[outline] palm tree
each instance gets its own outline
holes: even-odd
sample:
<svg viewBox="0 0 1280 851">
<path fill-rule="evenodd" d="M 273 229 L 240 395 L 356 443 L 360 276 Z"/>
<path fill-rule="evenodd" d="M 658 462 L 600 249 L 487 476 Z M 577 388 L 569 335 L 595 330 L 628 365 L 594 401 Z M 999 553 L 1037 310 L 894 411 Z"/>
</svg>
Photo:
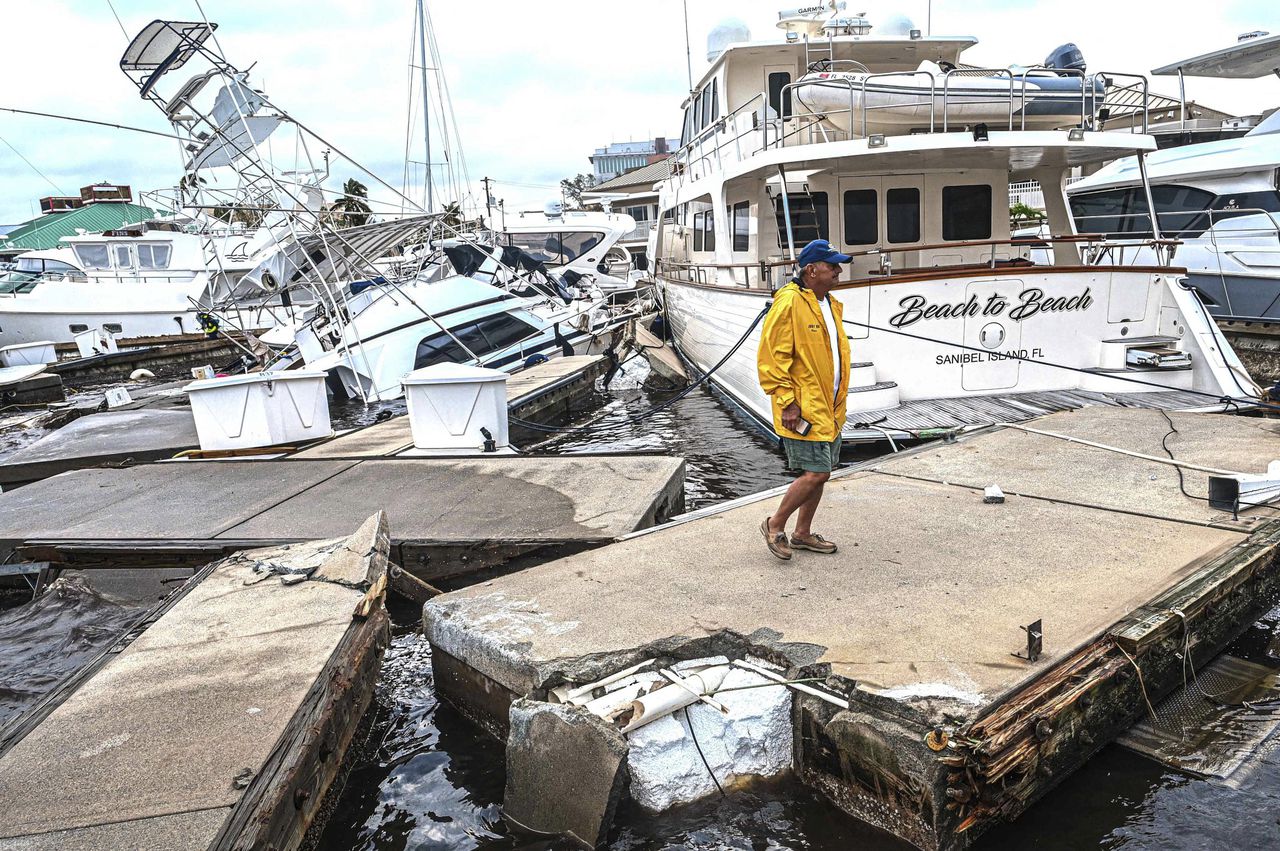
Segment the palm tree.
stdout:
<svg viewBox="0 0 1280 851">
<path fill-rule="evenodd" d="M 372 218 L 372 210 L 367 202 L 368 191 L 366 186 L 353 178 L 346 181 L 343 187 L 343 197 L 333 202 L 329 209 L 335 214 L 335 224 L 340 227 L 356 226 L 365 224 Z"/>
</svg>

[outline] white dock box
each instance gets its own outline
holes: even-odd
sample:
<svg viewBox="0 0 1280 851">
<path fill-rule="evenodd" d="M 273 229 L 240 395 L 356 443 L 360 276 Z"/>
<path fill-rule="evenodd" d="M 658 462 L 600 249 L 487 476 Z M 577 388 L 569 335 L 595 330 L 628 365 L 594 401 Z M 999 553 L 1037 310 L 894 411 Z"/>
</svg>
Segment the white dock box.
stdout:
<svg viewBox="0 0 1280 851">
<path fill-rule="evenodd" d="M 52 364 L 57 362 L 55 343 L 51 341 L 40 341 L 13 345 L 0 348 L 0 367 L 28 366 Z"/>
<path fill-rule="evenodd" d="M 294 444 L 324 438 L 332 435 L 324 372 L 280 371 L 221 377 L 196 381 L 183 387 L 189 397 L 202 450 L 240 449 Z"/>
<path fill-rule="evenodd" d="M 451 452 L 481 452 L 486 439 L 480 429 L 487 429 L 499 450 L 508 446 L 507 373 L 497 370 L 448 363 L 429 366 L 411 372 L 403 379 L 415 448 Z"/>
</svg>

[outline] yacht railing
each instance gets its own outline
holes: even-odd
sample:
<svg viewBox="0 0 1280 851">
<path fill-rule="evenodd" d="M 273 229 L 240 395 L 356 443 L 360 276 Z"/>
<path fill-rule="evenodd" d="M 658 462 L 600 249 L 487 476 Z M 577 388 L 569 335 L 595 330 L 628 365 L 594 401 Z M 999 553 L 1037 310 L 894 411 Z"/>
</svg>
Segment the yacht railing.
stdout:
<svg viewBox="0 0 1280 851">
<path fill-rule="evenodd" d="M 1079 247 L 1088 265 L 1094 265 L 1111 250 L 1127 247 L 1144 247 L 1165 251 L 1181 243 L 1178 239 L 1142 239 L 1117 241 L 1107 234 L 1073 234 L 1015 239 L 963 241 L 930 244 L 881 246 L 847 252 L 852 257 L 879 257 L 879 268 L 866 274 L 868 279 L 888 278 L 896 274 L 987 268 L 995 269 L 1007 265 L 1039 265 L 1025 256 L 1002 257 L 1000 249 L 1047 250 L 1058 244 L 1071 244 Z M 660 258 L 655 261 L 655 272 L 671 281 L 710 286 L 724 286 L 725 272 L 735 285 L 747 289 L 774 290 L 790 279 L 796 261 L 784 260 L 724 264 L 689 262 Z M 966 249 L 987 254 L 983 259 L 928 267 L 893 268 L 893 255 L 957 249 Z M 866 280 L 845 283 L 865 284 Z"/>
<path fill-rule="evenodd" d="M 1145 76 L 1121 72 L 1099 71 L 1090 76 L 1094 79 L 1100 79 L 1105 83 L 1103 101 L 1097 110 L 1100 120 L 1100 126 L 1109 116 L 1108 98 L 1116 98 L 1119 94 L 1139 88 L 1141 92 L 1141 134 L 1148 133 L 1150 106 L 1150 96 L 1148 80 Z M 1133 80 L 1134 82 L 1118 87 L 1112 85 L 1112 80 Z M 1133 117 L 1137 112 L 1130 112 L 1131 133 L 1134 127 Z"/>
<path fill-rule="evenodd" d="M 1079 126 L 1090 129 L 1095 117 L 1107 102 L 1106 88 L 1099 94 L 1098 81 L 1108 84 L 1115 79 L 1134 81 L 1122 87 L 1124 91 L 1141 90 L 1142 132 L 1146 132 L 1149 92 L 1145 76 L 1108 71 L 1091 74 L 1069 69 L 1049 69 L 1038 66 L 1015 71 L 1006 68 L 952 69 L 942 74 L 939 92 L 938 76 L 923 70 L 868 74 L 857 80 L 843 78 L 803 79 L 785 85 L 778 94 L 779 107 L 791 103 L 789 114 L 774 115 L 767 92 L 761 91 L 699 132 L 674 155 L 672 178 L 678 185 L 703 177 L 708 168 L 722 168 L 726 161 L 743 161 L 771 149 L 797 144 L 865 138 L 871 135 L 874 113 L 880 110 L 922 107 L 928 99 L 929 115 L 913 133 L 951 132 L 960 123 L 959 108 L 970 104 L 1008 104 L 1006 119 L 992 124 L 991 129 L 1026 130 L 1027 108 L 1038 92 L 1032 85 L 1038 73 L 1078 78 L 1079 114 Z M 876 79 L 915 77 L 922 75 L 929 78 L 927 90 L 921 84 L 919 97 L 910 103 L 868 104 L 868 87 L 874 89 Z M 842 89 L 848 92 L 848 108 L 822 112 L 805 111 L 796 90 L 812 87 Z M 988 96 L 957 95 L 954 90 L 963 78 L 1006 78 L 1009 82 Z M 848 117 L 848 125 L 842 128 L 831 118 Z M 828 67 L 837 68 L 842 59 Z"/>
<path fill-rule="evenodd" d="M 1224 253 L 1252 248 L 1270 250 L 1271 240 L 1280 249 L 1280 223 L 1276 212 L 1255 208 L 1230 208 L 1217 210 L 1169 211 L 1155 214 L 1161 233 L 1173 237 L 1178 245 L 1193 239 L 1207 239 L 1216 261 L 1218 274 L 1221 279 L 1226 273 L 1222 266 L 1222 257 Z M 1134 247 L 1142 247 L 1151 240 L 1141 241 L 1151 231 L 1137 229 L 1121 231 L 1109 231 L 1107 235 L 1112 238 L 1119 237 L 1127 242 L 1112 242 L 1111 246 L 1122 249 L 1110 256 L 1122 263 L 1124 259 L 1124 249 Z M 1262 224 L 1225 228 L 1219 226 L 1223 220 L 1245 217 L 1264 216 L 1269 224 Z M 1100 219 L 1117 219 L 1115 214 L 1094 214 L 1074 217 L 1078 223 Z M 1131 219 L 1134 224 L 1151 221 L 1148 212 L 1134 212 L 1123 216 Z M 1170 250 L 1169 257 L 1160 259 L 1161 263 L 1174 261 Z M 1260 242 L 1245 241 L 1262 237 Z"/>
<path fill-rule="evenodd" d="M 656 225 L 656 220 L 638 221 L 634 228 L 621 236 L 619 241 L 625 241 L 630 242 L 647 238 Z"/>
</svg>

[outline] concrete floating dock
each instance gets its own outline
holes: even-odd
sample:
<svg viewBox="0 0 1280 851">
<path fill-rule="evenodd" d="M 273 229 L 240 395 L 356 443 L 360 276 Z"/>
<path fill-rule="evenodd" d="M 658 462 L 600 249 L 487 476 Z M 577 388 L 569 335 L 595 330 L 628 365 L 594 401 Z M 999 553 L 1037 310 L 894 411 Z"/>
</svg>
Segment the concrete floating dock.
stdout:
<svg viewBox="0 0 1280 851">
<path fill-rule="evenodd" d="M 349 537 L 322 543 L 237 554 L 193 576 L 154 622 L 125 637 L 86 670 L 8 728 L 0 742 L 0 846 L 9 849 L 115 849 L 298 848 L 321 803 L 372 695 L 379 657 L 389 640 L 389 620 L 381 604 L 387 578 L 388 541 L 385 520 L 375 515 Z"/>
<path fill-rule="evenodd" d="M 500 565 L 518 556 L 552 546 L 596 546 L 668 518 L 683 509 L 684 460 L 644 456 L 479 456 L 462 459 L 394 458 L 172 462 L 121 469 L 79 469 L 0 495 L 0 541 L 34 559 L 67 565 L 127 567 L 174 564 L 175 557 L 202 562 L 224 552 L 279 543 L 330 538 L 342 533 L 353 519 L 385 509 L 394 533 L 392 558 L 417 577 L 431 581 Z"/>
<path fill-rule="evenodd" d="M 819 676 L 849 709 L 797 692 L 795 714 L 798 776 L 850 813 L 926 849 L 966 848 L 990 824 L 1017 816 L 1181 682 L 1182 648 L 1201 666 L 1266 608 L 1280 584 L 1280 522 L 1269 508 L 1243 512 L 1238 519 L 1180 493 L 1177 468 L 1014 428 L 921 447 L 837 474 L 829 484 L 814 528 L 841 546 L 834 556 L 800 551 L 787 563 L 767 553 L 758 526 L 778 503 L 781 489 L 697 512 L 658 529 L 430 600 L 423 611 L 438 691 L 464 712 L 492 729 L 504 730 L 510 703 L 519 698 L 547 699 L 549 689 L 567 683 L 588 683 L 645 660 L 750 655 L 781 665 L 790 677 Z M 1163 457 L 1162 440 L 1180 461 L 1259 474 L 1280 454 L 1280 421 L 1173 412 L 1174 434 L 1160 411 L 1098 407 L 1044 417 L 1030 426 Z M 1027 624 L 1043 621 L 1043 656 L 1027 662 Z M 1193 496 L 1207 493 L 1206 473 L 1184 470 L 1185 487 Z M 1007 494 L 1003 504 L 984 504 L 983 488 L 995 483 Z"/>
<path fill-rule="evenodd" d="M 571 404 L 594 388 L 594 381 L 608 369 L 608 359 L 602 355 L 555 358 L 512 374 L 506 382 L 509 415 L 523 420 L 546 423 L 569 411 Z M 414 445 L 408 416 L 401 416 L 342 434 L 296 453 L 292 457 L 309 459 L 390 456 L 412 453 Z M 518 424 L 512 424 L 511 432 L 518 433 L 520 429 Z"/>
<path fill-rule="evenodd" d="M 110 411 L 81 417 L 7 457 L 0 464 L 0 486 L 7 490 L 72 470 L 105 464 L 141 463 L 172 458 L 176 453 L 197 447 L 199 443 L 194 421 L 189 410 L 152 410 Z"/>
</svg>

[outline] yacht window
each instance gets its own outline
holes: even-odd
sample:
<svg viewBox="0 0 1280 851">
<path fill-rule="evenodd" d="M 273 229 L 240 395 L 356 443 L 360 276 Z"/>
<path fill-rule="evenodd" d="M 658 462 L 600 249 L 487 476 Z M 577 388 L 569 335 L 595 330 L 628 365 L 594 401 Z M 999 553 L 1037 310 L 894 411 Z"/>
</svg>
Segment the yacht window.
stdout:
<svg viewBox="0 0 1280 851">
<path fill-rule="evenodd" d="M 137 249 L 139 267 L 143 269 L 164 269 L 168 267 L 171 250 L 171 246 L 166 244 L 138 244 Z"/>
<path fill-rule="evenodd" d="M 873 189 L 846 190 L 843 197 L 844 231 L 844 243 L 848 245 L 871 245 L 877 242 L 878 226 L 877 192 Z"/>
<path fill-rule="evenodd" d="M 563 256 L 566 263 L 584 255 L 603 241 L 603 235 L 597 232 L 575 232 L 562 234 Z"/>
<path fill-rule="evenodd" d="M 773 72 L 768 75 L 768 103 L 775 116 L 786 119 L 791 117 L 792 108 L 791 97 L 793 91 L 788 88 L 784 94 L 783 90 L 791 81 L 791 75 L 787 72 Z"/>
<path fill-rule="evenodd" d="M 701 96 L 701 126 L 704 128 L 711 124 L 712 114 L 713 86 L 708 86 L 703 92 Z"/>
<path fill-rule="evenodd" d="M 992 186 L 984 184 L 943 187 L 942 196 L 943 240 L 971 240 L 990 239 L 992 231 Z"/>
<path fill-rule="evenodd" d="M 704 251 L 704 225 L 705 213 L 698 212 L 694 214 L 694 224 L 693 247 L 694 251 Z"/>
<path fill-rule="evenodd" d="M 705 211 L 703 223 L 705 234 L 705 251 L 714 251 L 716 246 L 715 240 L 714 221 L 714 214 L 712 210 Z"/>
<path fill-rule="evenodd" d="M 886 191 L 886 215 L 887 239 L 889 243 L 912 243 L 920 241 L 920 192 L 918 188 L 891 188 Z"/>
<path fill-rule="evenodd" d="M 72 274 L 78 271 L 77 267 L 65 262 L 55 260 L 38 258 L 28 258 L 18 257 L 16 261 L 16 271 L 39 274 Z"/>
<path fill-rule="evenodd" d="M 685 108 L 684 115 L 684 120 L 681 139 L 681 147 L 683 147 L 691 141 L 693 134 L 693 105 Z"/>
<path fill-rule="evenodd" d="M 414 369 L 439 363 L 451 362 L 462 363 L 471 360 L 469 353 L 481 358 L 493 352 L 507 348 L 537 333 L 537 328 L 515 317 L 505 314 L 491 316 L 451 329 L 452 337 L 448 333 L 440 332 L 424 339 L 417 346 Z"/>
<path fill-rule="evenodd" d="M 700 91 L 694 98 L 692 110 L 693 112 L 693 126 L 694 136 L 695 138 L 704 125 L 702 115 L 703 105 L 702 94 Z"/>
<path fill-rule="evenodd" d="M 713 79 L 711 90 L 711 118 L 713 122 L 719 118 L 718 91 L 718 81 Z"/>
<path fill-rule="evenodd" d="M 1126 217 L 1134 192 L 1130 190 L 1115 190 L 1073 196 L 1069 201 L 1078 232 L 1086 234 L 1122 234 L 1127 228 Z"/>
<path fill-rule="evenodd" d="M 814 239 L 829 239 L 828 195 L 824 191 L 813 193 L 788 193 L 787 198 L 791 216 L 792 234 L 797 250 Z M 787 241 L 786 216 L 781 196 L 774 199 L 779 247 L 786 247 Z"/>
<path fill-rule="evenodd" d="M 439 363 L 463 363 L 470 359 L 464 350 L 446 334 L 440 333 L 424 339 L 419 343 L 415 356 L 414 369 Z"/>
<path fill-rule="evenodd" d="M 663 212 L 663 221 L 674 223 L 676 220 L 676 208 L 674 207 L 668 209 Z"/>
<path fill-rule="evenodd" d="M 37 274 L 16 270 L 0 274 L 0 294 L 26 293 L 31 291 L 42 281 Z"/>
<path fill-rule="evenodd" d="M 536 258 L 545 262 L 558 262 L 561 253 L 559 235 L 555 233 L 540 232 L 536 233 L 508 233 L 508 244 L 518 247 Z"/>
<path fill-rule="evenodd" d="M 518 247 L 542 261 L 554 265 L 569 262 L 585 254 L 603 241 L 603 234 L 596 232 L 526 232 L 508 234 L 508 244 Z"/>
<path fill-rule="evenodd" d="M 1212 206 L 1214 212 L 1211 218 L 1207 216 L 1198 223 L 1200 229 L 1194 234 L 1183 235 L 1197 235 L 1206 228 L 1230 218 L 1241 216 L 1280 212 L 1280 194 L 1275 191 L 1257 191 L 1219 195 L 1213 199 Z M 1251 231 L 1245 228 L 1240 229 L 1233 235 L 1240 236 L 1275 237 L 1275 228 L 1262 225 L 1249 225 L 1260 230 Z M 1162 229 L 1166 227 L 1163 212 L 1157 198 L 1157 210 L 1162 212 L 1160 220 Z"/>
<path fill-rule="evenodd" d="M 73 246 L 81 267 L 86 268 L 108 268 L 110 264 L 108 251 L 106 244 L 84 244 Z"/>
<path fill-rule="evenodd" d="M 477 328 L 486 340 L 486 351 L 495 351 L 507 348 L 538 333 L 538 329 L 532 325 L 508 314 L 500 314 L 487 317 L 477 322 Z"/>
<path fill-rule="evenodd" d="M 733 240 L 733 251 L 749 251 L 749 219 L 750 203 L 743 201 L 732 206 Z"/>
<path fill-rule="evenodd" d="M 128 245 L 113 245 L 115 257 L 115 266 L 119 269 L 127 269 L 133 266 L 130 249 Z"/>
</svg>

